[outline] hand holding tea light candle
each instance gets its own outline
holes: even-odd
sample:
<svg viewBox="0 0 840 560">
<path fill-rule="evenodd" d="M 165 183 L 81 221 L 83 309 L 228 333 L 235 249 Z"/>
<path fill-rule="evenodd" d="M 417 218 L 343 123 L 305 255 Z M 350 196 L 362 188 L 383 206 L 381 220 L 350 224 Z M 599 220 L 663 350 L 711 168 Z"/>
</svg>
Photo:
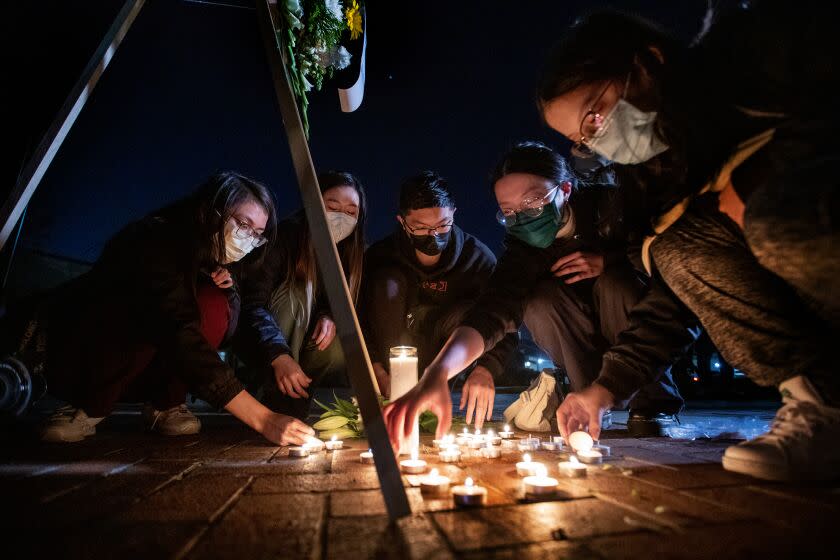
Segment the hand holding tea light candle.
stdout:
<svg viewBox="0 0 840 560">
<path fill-rule="evenodd" d="M 476 485 L 471 477 L 467 477 L 463 485 L 459 485 L 452 488 L 453 500 L 456 505 L 462 507 L 468 507 L 481 506 L 486 502 L 487 490 L 483 487 Z"/>
<path fill-rule="evenodd" d="M 512 439 L 514 435 L 514 432 L 510 430 L 510 426 L 506 424 L 503 431 L 499 432 L 499 437 L 500 435 L 501 439 L 507 440 L 508 439 Z"/>
<path fill-rule="evenodd" d="M 374 464 L 374 459 L 373 454 L 370 448 L 368 451 L 360 453 L 360 462 L 364 464 Z"/>
<path fill-rule="evenodd" d="M 417 385 L 418 381 L 418 365 L 417 348 L 409 346 L 397 346 L 390 348 L 390 377 L 391 381 L 390 398 L 393 401 L 401 397 Z M 415 419 L 414 428 L 410 437 L 405 441 L 400 449 L 399 454 L 404 455 L 419 447 L 419 422 Z"/>
<path fill-rule="evenodd" d="M 532 476 L 535 474 L 537 466 L 541 466 L 540 462 L 533 462 L 530 455 L 526 453 L 523 456 L 523 461 L 516 463 L 516 467 L 518 475 L 523 477 L 528 476 Z"/>
<path fill-rule="evenodd" d="M 411 459 L 401 460 L 400 464 L 402 471 L 407 474 L 421 474 L 425 472 L 427 465 L 426 461 L 419 459 L 416 447 L 411 453 Z"/>
<path fill-rule="evenodd" d="M 593 449 L 587 450 L 581 450 L 576 453 L 577 458 L 583 463 L 592 464 L 601 464 L 603 460 L 603 456 L 600 452 Z"/>
<path fill-rule="evenodd" d="M 421 491 L 422 494 L 431 495 L 439 495 L 444 494 L 450 489 L 450 480 L 447 476 L 440 475 L 438 469 L 433 468 L 427 476 L 425 476 L 420 479 Z"/>
<path fill-rule="evenodd" d="M 330 440 L 325 443 L 326 449 L 332 451 L 338 450 L 342 449 L 343 445 L 343 440 L 338 440 L 337 435 L 333 435 Z"/>
<path fill-rule="evenodd" d="M 581 478 L 586 477 L 587 473 L 586 466 L 580 463 L 576 457 L 571 456 L 568 462 L 560 462 L 558 465 L 560 473 L 570 478 Z"/>
<path fill-rule="evenodd" d="M 526 495 L 535 496 L 543 496 L 557 493 L 558 484 L 557 480 L 548 476 L 546 467 L 540 463 L 535 470 L 534 476 L 528 476 L 523 479 L 523 485 Z"/>
</svg>

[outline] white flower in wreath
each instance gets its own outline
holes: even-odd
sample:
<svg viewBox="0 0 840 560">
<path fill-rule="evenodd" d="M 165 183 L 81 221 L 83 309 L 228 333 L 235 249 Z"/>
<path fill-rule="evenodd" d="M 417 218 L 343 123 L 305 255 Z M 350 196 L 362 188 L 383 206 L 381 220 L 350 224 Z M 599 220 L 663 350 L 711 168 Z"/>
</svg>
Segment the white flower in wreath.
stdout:
<svg viewBox="0 0 840 560">
<path fill-rule="evenodd" d="M 331 66 L 340 71 L 350 65 L 351 55 L 344 46 L 339 46 L 329 51 L 325 52 L 319 54 L 320 59 L 319 63 L 322 67 L 327 68 Z"/>
<path fill-rule="evenodd" d="M 343 20 L 343 9 L 340 0 L 325 0 L 325 6 L 328 12 L 330 12 L 336 20 L 341 21 Z"/>
</svg>

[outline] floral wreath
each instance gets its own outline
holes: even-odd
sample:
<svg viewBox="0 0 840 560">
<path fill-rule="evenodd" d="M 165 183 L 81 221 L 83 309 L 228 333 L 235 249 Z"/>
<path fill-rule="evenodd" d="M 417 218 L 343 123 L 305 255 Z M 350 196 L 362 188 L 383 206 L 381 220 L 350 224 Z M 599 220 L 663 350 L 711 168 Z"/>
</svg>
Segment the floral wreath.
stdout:
<svg viewBox="0 0 840 560">
<path fill-rule="evenodd" d="M 306 136 L 309 137 L 308 106 L 307 92 L 321 90 L 325 79 L 331 78 L 335 71 L 343 69 L 350 65 L 351 55 L 341 43 L 342 38 L 349 32 L 349 39 L 355 41 L 363 35 L 363 8 L 357 0 L 281 0 L 277 5 L 282 18 L 282 29 L 277 31 L 277 38 L 287 63 L 291 85 L 297 101 Z"/>
</svg>

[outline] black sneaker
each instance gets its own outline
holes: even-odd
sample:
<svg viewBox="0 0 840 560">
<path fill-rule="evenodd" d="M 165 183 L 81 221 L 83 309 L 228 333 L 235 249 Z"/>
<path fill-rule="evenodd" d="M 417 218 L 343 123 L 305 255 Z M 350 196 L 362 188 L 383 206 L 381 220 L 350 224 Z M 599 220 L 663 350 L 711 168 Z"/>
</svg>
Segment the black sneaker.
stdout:
<svg viewBox="0 0 840 560">
<path fill-rule="evenodd" d="M 628 417 L 627 426 L 629 435 L 633 437 L 669 437 L 667 429 L 679 423 L 678 417 L 674 414 L 668 414 L 660 412 L 638 410 L 631 410 Z"/>
</svg>

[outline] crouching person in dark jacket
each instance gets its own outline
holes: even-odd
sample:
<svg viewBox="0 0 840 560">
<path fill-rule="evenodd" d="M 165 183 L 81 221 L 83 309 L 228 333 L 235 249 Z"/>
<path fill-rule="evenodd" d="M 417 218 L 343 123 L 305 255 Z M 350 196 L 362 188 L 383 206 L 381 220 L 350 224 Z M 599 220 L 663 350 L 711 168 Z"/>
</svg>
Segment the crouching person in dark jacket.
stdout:
<svg viewBox="0 0 840 560">
<path fill-rule="evenodd" d="M 495 195 L 500 208 L 498 219 L 507 229 L 506 246 L 488 286 L 430 366 L 415 391 L 385 410 L 392 439 L 399 439 L 417 411 L 427 408 L 449 419 L 449 396 L 444 390 L 446 380 L 463 367 L 463 363 L 491 349 L 509 332 L 516 330 L 524 321 L 539 345 L 544 348 L 555 363 L 564 365 L 576 392 L 596 382 L 611 383 L 606 355 L 631 323 L 631 315 L 640 302 L 650 296 L 647 279 L 639 275 L 627 257 L 627 240 L 622 231 L 622 205 L 615 187 L 593 185 L 575 190 L 565 160 L 546 146 L 531 142 L 520 144 L 505 156 L 493 175 Z M 688 331 L 678 320 L 669 325 L 657 325 L 647 332 L 651 337 L 634 345 L 634 363 L 641 373 L 656 372 L 657 380 L 640 389 L 629 403 L 641 431 L 648 429 L 660 413 L 675 414 L 684 404 L 668 372 L 672 359 L 692 339 Z M 440 421 L 445 430 L 450 422 Z"/>
<path fill-rule="evenodd" d="M 389 395 L 390 379 L 388 371 L 390 348 L 399 345 L 417 346 L 421 371 L 431 361 L 485 288 L 496 263 L 496 257 L 481 241 L 454 225 L 455 203 L 446 181 L 434 172 L 428 171 L 402 182 L 397 231 L 372 245 L 365 253 L 365 278 L 363 290 L 362 320 L 369 352 L 383 394 Z M 466 410 L 468 424 L 474 413 L 477 428 L 492 415 L 495 384 L 516 344 L 516 334 L 510 333 L 490 352 L 481 356 L 465 381 L 460 406 Z"/>
<path fill-rule="evenodd" d="M 143 415 L 147 428 L 168 435 L 198 432 L 199 422 L 183 405 L 187 391 L 220 408 L 224 408 L 276 444 L 302 443 L 314 431 L 306 425 L 288 416 L 274 414 L 247 393 L 216 350 L 235 329 L 240 306 L 235 281 L 225 267 L 243 258 L 255 247 L 265 242 L 274 225 L 274 206 L 267 188 L 236 173 L 220 173 L 210 178 L 193 195 L 125 227 L 109 241 L 91 271 L 50 293 L 38 308 L 34 321 L 46 332 L 44 375 L 51 395 L 66 402 L 42 426 L 42 440 L 75 442 L 95 434 L 97 424 L 112 411 L 117 400 L 147 402 Z"/>
</svg>

